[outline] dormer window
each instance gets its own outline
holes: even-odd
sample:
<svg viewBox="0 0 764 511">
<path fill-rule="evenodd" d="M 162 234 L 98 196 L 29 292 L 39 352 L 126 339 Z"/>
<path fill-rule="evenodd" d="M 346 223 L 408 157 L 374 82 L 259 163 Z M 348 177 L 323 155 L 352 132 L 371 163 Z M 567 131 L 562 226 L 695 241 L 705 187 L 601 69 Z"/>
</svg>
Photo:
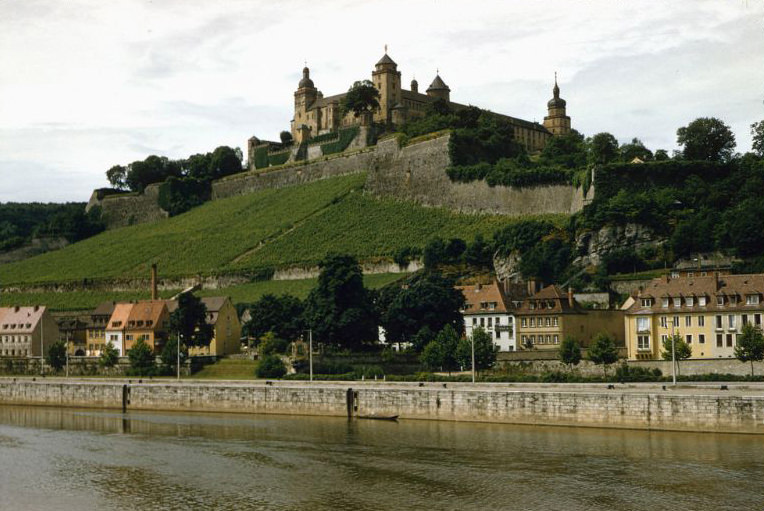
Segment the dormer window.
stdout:
<svg viewBox="0 0 764 511">
<path fill-rule="evenodd" d="M 698 299 L 698 305 L 702 307 L 705 307 L 707 303 L 707 299 L 706 296 L 700 296 Z"/>
<path fill-rule="evenodd" d="M 738 300 L 737 299 L 737 295 L 731 295 L 729 300 L 731 305 L 736 305 Z"/>
<path fill-rule="evenodd" d="M 667 308 L 669 305 L 669 299 L 668 297 L 664 297 L 663 299 L 662 297 L 662 306 L 663 308 Z"/>
<path fill-rule="evenodd" d="M 549 309 L 553 309 L 554 307 L 554 303 L 553 301 L 549 301 L 547 302 L 547 306 Z"/>
<path fill-rule="evenodd" d="M 690 307 L 694 306 L 694 297 L 685 297 L 685 302 L 688 307 Z"/>
<path fill-rule="evenodd" d="M 147 326 L 150 327 L 153 325 L 153 320 L 147 320 L 146 323 Z"/>
<path fill-rule="evenodd" d="M 653 303 L 652 299 L 650 298 L 642 298 L 641 301 L 641 305 L 644 307 L 651 307 Z"/>
<path fill-rule="evenodd" d="M 717 298 L 717 305 L 720 306 L 724 306 L 724 296 L 722 295 L 718 295 Z"/>
<path fill-rule="evenodd" d="M 746 295 L 746 305 L 755 305 L 759 304 L 759 295 L 757 294 L 753 294 L 751 295 Z"/>
<path fill-rule="evenodd" d="M 676 307 L 680 307 L 681 305 L 681 297 L 674 297 L 673 300 L 673 306 Z"/>
</svg>

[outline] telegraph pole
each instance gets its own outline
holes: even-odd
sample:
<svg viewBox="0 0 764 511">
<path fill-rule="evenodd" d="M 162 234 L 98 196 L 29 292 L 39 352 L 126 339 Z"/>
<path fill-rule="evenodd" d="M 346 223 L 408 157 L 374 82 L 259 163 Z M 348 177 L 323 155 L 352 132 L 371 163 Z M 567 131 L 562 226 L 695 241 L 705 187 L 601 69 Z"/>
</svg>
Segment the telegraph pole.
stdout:
<svg viewBox="0 0 764 511">
<path fill-rule="evenodd" d="M 311 383 L 313 380 L 313 359 L 312 340 L 313 342 L 312 333 L 312 329 L 310 329 L 309 332 L 309 356 L 310 378 Z"/>
</svg>

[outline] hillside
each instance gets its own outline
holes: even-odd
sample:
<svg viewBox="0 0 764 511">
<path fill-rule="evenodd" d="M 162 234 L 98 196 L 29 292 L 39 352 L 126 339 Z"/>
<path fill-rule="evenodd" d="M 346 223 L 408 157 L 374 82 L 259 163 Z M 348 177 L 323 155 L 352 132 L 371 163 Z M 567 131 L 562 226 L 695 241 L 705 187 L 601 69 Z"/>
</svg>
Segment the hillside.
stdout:
<svg viewBox="0 0 764 511">
<path fill-rule="evenodd" d="M 174 277 L 235 272 L 252 272 L 297 264 L 315 263 L 330 251 L 349 253 L 365 260 L 391 256 L 402 247 L 422 247 L 435 235 L 460 237 L 470 241 L 478 232 L 489 238 L 497 228 L 516 221 L 502 216 L 461 214 L 438 208 L 429 208 L 387 199 L 376 199 L 363 194 L 364 174 L 328 179 L 304 185 L 262 191 L 207 203 L 184 214 L 150 224 L 142 224 L 108 231 L 60 250 L 0 267 L 0 279 L 3 285 L 76 281 L 87 279 L 114 279 L 147 278 L 151 262 L 158 263 L 162 277 Z"/>
</svg>

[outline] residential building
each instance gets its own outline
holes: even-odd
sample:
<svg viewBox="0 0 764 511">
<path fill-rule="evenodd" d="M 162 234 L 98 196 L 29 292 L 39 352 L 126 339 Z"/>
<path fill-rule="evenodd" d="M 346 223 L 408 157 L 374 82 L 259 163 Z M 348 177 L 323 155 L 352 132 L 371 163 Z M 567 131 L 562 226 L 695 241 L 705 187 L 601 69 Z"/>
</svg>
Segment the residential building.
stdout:
<svg viewBox="0 0 764 511">
<path fill-rule="evenodd" d="M 208 346 L 193 346 L 189 348 L 189 356 L 221 356 L 238 353 L 240 349 L 241 339 L 241 323 L 234 305 L 228 297 L 204 297 L 200 299 L 207 309 L 207 323 L 213 327 L 213 338 Z M 170 314 L 177 309 L 177 301 L 166 301 Z"/>
<path fill-rule="evenodd" d="M 0 307 L 0 355 L 7 357 L 38 357 L 46 354 L 51 344 L 58 340 L 59 336 L 58 325 L 45 306 L 15 306 L 13 307 Z"/>
<path fill-rule="evenodd" d="M 126 354 L 138 341 L 143 340 L 156 354 L 160 353 L 167 339 L 169 328 L 169 313 L 165 300 L 143 300 L 134 303 L 127 318 L 127 322 L 124 332 L 124 350 Z"/>
<path fill-rule="evenodd" d="M 764 274 L 726 275 L 715 272 L 711 275 L 673 278 L 669 275 L 653 280 L 632 302 L 625 312 L 625 333 L 629 359 L 661 359 L 662 343 L 673 335 L 680 335 L 692 348 L 692 358 L 734 358 L 734 348 L 743 325 L 750 323 L 761 327 L 764 314 Z"/>
<path fill-rule="evenodd" d="M 86 356 L 100 356 L 106 343 L 106 328 L 117 304 L 113 301 L 105 301 L 98 305 L 90 314 L 90 321 L 87 327 L 86 338 Z"/>
<path fill-rule="evenodd" d="M 107 343 L 110 342 L 117 350 L 120 356 L 126 356 L 125 341 L 125 331 L 128 319 L 134 303 L 116 303 L 112 313 L 105 328 L 105 338 Z"/>
<path fill-rule="evenodd" d="M 86 340 L 89 323 L 78 315 L 69 315 L 65 316 L 60 316 L 55 318 L 59 328 L 59 340 L 65 343 L 67 347 L 70 356 L 86 356 Z"/>
<path fill-rule="evenodd" d="M 517 347 L 515 332 L 515 319 L 510 301 L 506 299 L 500 286 L 496 283 L 485 285 L 480 284 L 456 287 L 464 294 L 465 304 L 461 312 L 464 318 L 465 336 L 471 337 L 475 329 L 482 328 L 489 334 L 500 351 L 515 351 Z"/>
<path fill-rule="evenodd" d="M 519 309 L 515 312 L 519 345 L 520 349 L 554 350 L 558 349 L 560 342 L 567 337 L 575 338 L 584 349 L 598 333 L 607 333 L 616 339 L 616 344 L 622 346 L 624 342 L 623 325 L 623 311 L 607 309 L 589 309 L 582 307 L 575 299 L 571 288 L 565 293 L 557 285 L 550 285 L 526 298 Z"/>
</svg>

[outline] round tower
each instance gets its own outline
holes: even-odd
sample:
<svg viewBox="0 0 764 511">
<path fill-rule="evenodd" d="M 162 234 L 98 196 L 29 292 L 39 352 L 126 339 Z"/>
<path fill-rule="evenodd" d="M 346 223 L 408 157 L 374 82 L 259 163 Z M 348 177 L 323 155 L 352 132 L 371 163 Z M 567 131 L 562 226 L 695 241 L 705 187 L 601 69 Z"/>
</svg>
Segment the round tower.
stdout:
<svg viewBox="0 0 764 511">
<path fill-rule="evenodd" d="M 566 115 L 566 101 L 560 97 L 560 89 L 557 82 L 557 75 L 555 72 L 555 81 L 553 89 L 553 98 L 548 101 L 548 114 L 544 119 L 543 126 L 554 135 L 564 135 L 570 133 L 571 129 L 571 121 L 570 117 Z"/>
<path fill-rule="evenodd" d="M 450 89 L 437 73 L 435 78 L 426 91 L 426 95 L 436 98 L 444 99 L 446 102 L 450 102 Z"/>
</svg>

